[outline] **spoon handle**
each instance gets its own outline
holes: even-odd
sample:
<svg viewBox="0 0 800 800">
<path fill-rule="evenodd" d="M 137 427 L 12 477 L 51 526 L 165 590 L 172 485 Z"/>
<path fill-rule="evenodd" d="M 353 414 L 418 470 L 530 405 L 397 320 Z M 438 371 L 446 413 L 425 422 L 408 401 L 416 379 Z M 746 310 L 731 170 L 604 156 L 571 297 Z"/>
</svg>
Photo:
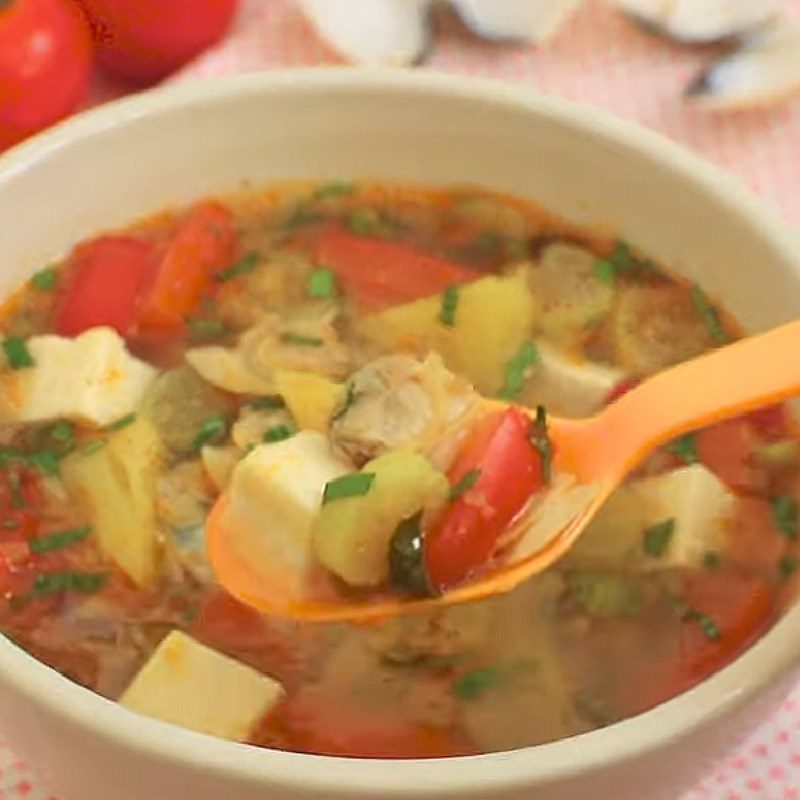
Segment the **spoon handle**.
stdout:
<svg viewBox="0 0 800 800">
<path fill-rule="evenodd" d="M 601 425 L 608 449 L 604 469 L 617 468 L 625 472 L 647 453 L 677 436 L 697 428 L 800 395 L 800 319 L 762 334 L 746 338 L 666 370 L 643 382 L 604 410 L 594 422 Z"/>
</svg>

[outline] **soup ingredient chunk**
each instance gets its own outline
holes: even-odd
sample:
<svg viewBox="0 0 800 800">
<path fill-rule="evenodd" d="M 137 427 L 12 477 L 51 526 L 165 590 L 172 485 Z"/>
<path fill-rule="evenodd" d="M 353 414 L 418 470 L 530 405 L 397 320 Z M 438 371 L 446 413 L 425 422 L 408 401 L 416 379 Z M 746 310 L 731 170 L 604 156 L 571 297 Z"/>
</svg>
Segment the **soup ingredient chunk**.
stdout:
<svg viewBox="0 0 800 800">
<path fill-rule="evenodd" d="M 31 361 L 25 368 L 7 369 L 0 373 L 0 422 L 35 422 L 68 419 L 96 426 L 107 426 L 136 410 L 144 394 L 156 375 L 154 368 L 131 355 L 117 332 L 108 327 L 90 329 L 73 340 L 53 335 L 33 336 L 24 343 Z"/>
<path fill-rule="evenodd" d="M 101 549 L 136 583 L 142 585 L 151 584 L 158 574 L 160 551 L 156 514 L 156 483 L 162 466 L 163 445 L 153 425 L 145 419 L 138 420 L 104 439 L 98 439 L 61 461 L 62 478 L 71 496 L 85 511 L 96 533 Z"/>
<path fill-rule="evenodd" d="M 259 721 L 285 695 L 281 685 L 267 676 L 201 644 L 180 631 L 173 631 L 162 642 L 122 696 L 119 703 L 130 710 L 200 732 L 235 741 L 246 741 Z"/>
</svg>

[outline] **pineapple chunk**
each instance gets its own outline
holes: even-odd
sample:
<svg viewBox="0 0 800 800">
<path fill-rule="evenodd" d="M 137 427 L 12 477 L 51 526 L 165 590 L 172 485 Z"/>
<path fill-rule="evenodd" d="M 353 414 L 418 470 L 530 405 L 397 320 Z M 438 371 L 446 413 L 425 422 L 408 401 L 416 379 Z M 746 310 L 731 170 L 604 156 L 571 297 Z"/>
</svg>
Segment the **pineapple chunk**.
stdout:
<svg viewBox="0 0 800 800">
<path fill-rule="evenodd" d="M 285 694 L 278 682 L 235 660 L 204 646 L 177 629 L 165 638 L 136 676 L 119 701 L 130 710 L 199 732 L 235 741 L 245 741 L 262 718 Z"/>
<path fill-rule="evenodd" d="M 311 537 L 312 525 L 320 507 L 325 485 L 331 480 L 353 470 L 351 463 L 333 454 L 325 435 L 312 431 L 302 431 L 285 441 L 258 446 L 235 467 L 228 492 L 229 502 L 220 525 L 235 533 L 233 544 L 249 562 L 257 562 L 285 597 L 302 597 L 310 569 L 314 560 Z"/>
<path fill-rule="evenodd" d="M 347 391 L 345 386 L 315 373 L 289 370 L 278 370 L 274 375 L 277 392 L 281 395 L 300 429 L 318 431 L 323 433 L 328 430 L 332 416 L 344 399 Z"/>
<path fill-rule="evenodd" d="M 394 307 L 367 317 L 362 323 L 362 334 L 386 352 L 402 350 L 424 355 L 430 350 L 439 352 L 450 369 L 468 378 L 482 393 L 495 394 L 503 387 L 506 364 L 530 338 L 536 313 L 536 303 L 528 284 L 527 269 L 519 269 L 509 275 L 486 277 L 459 288 L 453 326 L 445 325 L 440 319 L 442 296 L 437 295 Z"/>
<path fill-rule="evenodd" d="M 62 478 L 70 494 L 84 509 L 92 525 L 101 548 L 135 583 L 142 585 L 150 583 L 157 577 L 160 555 L 156 510 L 156 485 L 163 454 L 162 443 L 152 423 L 142 417 L 132 424 L 111 435 L 106 446 L 91 453 L 76 452 L 61 461 Z"/>
<path fill-rule="evenodd" d="M 27 348 L 35 363 L 32 367 L 3 371 L 0 375 L 0 422 L 37 422 L 64 418 L 99 426 L 106 426 L 136 410 L 146 390 L 157 374 L 154 368 L 129 354 L 121 337 L 111 328 L 100 327 L 89 330 L 74 339 L 51 335 L 34 336 L 27 341 Z"/>
<path fill-rule="evenodd" d="M 694 464 L 661 475 L 632 482 L 620 488 L 609 500 L 571 552 L 570 559 L 612 566 L 636 562 L 646 570 L 673 567 L 700 567 L 707 551 L 724 552 L 727 547 L 728 523 L 735 510 L 736 499 L 713 473 L 700 464 Z M 674 519 L 674 530 L 663 554 L 659 557 L 647 556 L 644 550 L 644 530 L 668 519 Z"/>
</svg>

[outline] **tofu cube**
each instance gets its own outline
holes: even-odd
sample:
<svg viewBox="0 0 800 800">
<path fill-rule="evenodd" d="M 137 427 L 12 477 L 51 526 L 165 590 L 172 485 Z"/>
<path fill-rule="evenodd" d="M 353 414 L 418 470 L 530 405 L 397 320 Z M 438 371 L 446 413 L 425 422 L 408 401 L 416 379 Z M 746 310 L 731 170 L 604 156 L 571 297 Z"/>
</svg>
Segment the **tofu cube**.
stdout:
<svg viewBox="0 0 800 800">
<path fill-rule="evenodd" d="M 106 327 L 97 327 L 89 330 L 74 339 L 52 335 L 34 336 L 27 341 L 27 347 L 34 361 L 34 366 L 15 370 L 9 369 L 0 372 L 0 423 L 41 422 L 64 418 L 99 426 L 109 425 L 137 408 L 146 390 L 156 375 L 156 369 L 128 353 L 123 340 L 116 331 Z"/>
<path fill-rule="evenodd" d="M 311 531 L 320 507 L 325 485 L 330 481 L 355 469 L 350 462 L 332 453 L 327 439 L 323 434 L 312 431 L 302 431 L 285 441 L 258 446 L 234 468 L 228 492 L 229 502 L 221 523 L 226 529 L 235 532 L 232 543 L 242 556 L 267 574 L 285 596 L 296 598 L 303 597 L 309 570 L 314 561 Z"/>
<path fill-rule="evenodd" d="M 162 642 L 136 676 L 120 700 L 121 705 L 133 711 L 203 733 L 235 741 L 245 741 L 262 718 L 285 694 L 278 682 L 239 662 L 205 646 L 180 631 L 173 631 Z"/>
</svg>

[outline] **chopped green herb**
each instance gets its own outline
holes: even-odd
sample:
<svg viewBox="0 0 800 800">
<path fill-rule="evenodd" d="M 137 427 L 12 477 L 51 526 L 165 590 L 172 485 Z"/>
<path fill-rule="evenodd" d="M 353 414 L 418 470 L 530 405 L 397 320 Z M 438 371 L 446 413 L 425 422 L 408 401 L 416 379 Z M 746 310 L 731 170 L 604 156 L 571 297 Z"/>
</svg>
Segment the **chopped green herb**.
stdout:
<svg viewBox="0 0 800 800">
<path fill-rule="evenodd" d="M 132 412 L 124 416 L 108 426 L 107 431 L 118 431 L 134 423 L 136 419 L 136 412 Z"/>
<path fill-rule="evenodd" d="M 719 344 L 723 344 L 728 343 L 729 339 L 722 325 L 718 311 L 709 301 L 707 297 L 700 287 L 695 284 L 692 288 L 691 297 L 695 307 L 706 325 L 714 341 Z"/>
<path fill-rule="evenodd" d="M 609 258 L 609 261 L 616 272 L 621 273 L 631 272 L 635 270 L 637 266 L 637 262 L 633 258 L 630 251 L 630 246 L 625 240 L 617 240 L 614 250 Z"/>
<path fill-rule="evenodd" d="M 703 564 L 706 569 L 711 570 L 715 570 L 720 568 L 722 564 L 722 558 L 719 553 L 712 551 L 705 552 L 703 559 Z"/>
<path fill-rule="evenodd" d="M 365 495 L 371 487 L 375 479 L 375 473 L 371 473 L 358 472 L 344 475 L 327 483 L 324 490 L 322 502 L 324 504 L 340 499 Z"/>
<path fill-rule="evenodd" d="M 452 686 L 452 692 L 459 698 L 465 700 L 475 700 L 488 690 L 494 689 L 501 685 L 503 677 L 500 671 L 493 667 L 481 667 L 465 673 L 455 680 Z"/>
<path fill-rule="evenodd" d="M 7 337 L 2 342 L 2 347 L 9 365 L 14 370 L 31 367 L 35 366 L 35 362 L 29 351 L 26 343 L 22 338 L 16 337 Z"/>
<path fill-rule="evenodd" d="M 798 522 L 798 504 L 796 499 L 790 495 L 780 495 L 773 498 L 771 502 L 773 520 L 778 530 L 788 538 L 792 540 L 797 540 L 800 529 Z"/>
<path fill-rule="evenodd" d="M 306 291 L 309 297 L 316 299 L 328 299 L 334 297 L 337 292 L 337 287 L 336 276 L 333 269 L 323 267 L 315 269 L 308 275 L 306 285 Z"/>
<path fill-rule="evenodd" d="M 284 223 L 284 227 L 290 230 L 317 222 L 322 219 L 322 215 L 315 211 L 311 207 L 311 203 L 307 198 L 299 202 Z"/>
<path fill-rule="evenodd" d="M 267 443 L 273 443 L 282 441 L 292 437 L 296 432 L 293 427 L 286 425 L 276 425 L 267 429 L 263 437 L 263 441 Z"/>
<path fill-rule="evenodd" d="M 48 267 L 36 273 L 31 280 L 32 285 L 39 291 L 52 291 L 55 287 L 57 279 L 57 271 L 55 267 Z"/>
<path fill-rule="evenodd" d="M 38 575 L 35 580 L 32 593 L 36 597 L 44 596 L 69 591 L 85 594 L 93 593 L 99 590 L 107 578 L 107 573 L 57 572 L 55 573 L 47 573 Z"/>
<path fill-rule="evenodd" d="M 281 397 L 277 396 L 271 397 L 260 397 L 249 400 L 246 404 L 250 408 L 262 410 L 271 409 L 280 409 L 285 407 L 285 402 Z"/>
<path fill-rule="evenodd" d="M 219 413 L 210 417 L 203 422 L 200 429 L 194 438 L 192 444 L 193 451 L 199 451 L 202 447 L 210 442 L 218 439 L 226 433 L 228 424 L 227 416 L 223 413 Z"/>
<path fill-rule="evenodd" d="M 319 199 L 324 198 L 337 197 L 353 193 L 355 189 L 355 185 L 351 182 L 343 181 L 332 181 L 317 188 L 314 193 L 314 197 Z"/>
<path fill-rule="evenodd" d="M 290 332 L 281 333 L 281 341 L 287 344 L 299 346 L 319 347 L 323 345 L 324 343 L 323 339 L 316 337 Z"/>
<path fill-rule="evenodd" d="M 694 609 L 686 609 L 682 616 L 683 620 L 689 622 L 696 622 L 702 631 L 709 640 L 714 641 L 721 639 L 721 631 L 713 619 L 709 615 Z"/>
<path fill-rule="evenodd" d="M 342 403 L 332 416 L 331 421 L 334 422 L 338 420 L 344 416 L 356 400 L 357 392 L 353 383 L 350 382 L 347 384 L 346 395 Z"/>
<path fill-rule="evenodd" d="M 644 532 L 643 547 L 645 553 L 650 556 L 656 558 L 662 557 L 666 552 L 674 534 L 675 526 L 675 520 L 671 518 L 647 528 Z"/>
<path fill-rule="evenodd" d="M 459 481 L 450 488 L 449 495 L 449 499 L 452 501 L 457 499 L 463 495 L 473 487 L 479 479 L 481 474 L 481 469 L 472 469 L 467 472 Z"/>
<path fill-rule="evenodd" d="M 594 269 L 595 277 L 601 282 L 608 285 L 612 285 L 615 283 L 616 275 L 616 270 L 614 264 L 610 261 L 606 259 L 596 259 L 594 263 Z"/>
<path fill-rule="evenodd" d="M 640 265 L 642 271 L 654 277 L 663 278 L 664 274 L 660 267 L 651 259 L 644 259 Z"/>
<path fill-rule="evenodd" d="M 779 571 L 783 579 L 788 580 L 797 570 L 798 566 L 800 563 L 797 556 L 788 554 L 780 558 L 779 567 Z"/>
<path fill-rule="evenodd" d="M 590 616 L 601 618 L 628 617 L 636 616 L 641 610 L 642 605 L 639 593 L 634 585 L 620 576 L 611 573 L 597 572 L 577 572 L 568 577 L 568 584 L 571 596 Z"/>
<path fill-rule="evenodd" d="M 422 511 L 400 523 L 391 538 L 389 553 L 389 578 L 390 586 L 399 593 L 415 597 L 424 597 L 433 595 L 425 564 L 421 525 Z"/>
<path fill-rule="evenodd" d="M 505 382 L 500 396 L 509 400 L 516 399 L 524 389 L 528 370 L 540 361 L 540 357 L 536 345 L 532 343 L 525 343 L 506 365 Z"/>
<path fill-rule="evenodd" d="M 27 459 L 30 465 L 42 471 L 45 475 L 54 476 L 59 474 L 59 457 L 57 453 L 51 450 L 43 450 L 28 455 Z"/>
<path fill-rule="evenodd" d="M 85 456 L 91 455 L 103 449 L 108 443 L 108 438 L 98 438 L 89 442 L 81 448 L 81 454 Z"/>
<path fill-rule="evenodd" d="M 439 319 L 443 324 L 451 327 L 455 326 L 456 320 L 456 313 L 459 297 L 459 290 L 458 286 L 454 285 L 446 288 L 442 295 L 442 301 Z"/>
<path fill-rule="evenodd" d="M 2 447 L 0 450 L 0 468 L 4 468 L 15 463 L 24 463 L 25 457 L 19 449 L 15 447 Z"/>
<path fill-rule="evenodd" d="M 226 335 L 230 330 L 228 326 L 221 320 L 212 318 L 204 318 L 190 317 L 187 320 L 188 333 L 195 339 L 208 339 L 217 338 Z"/>
<path fill-rule="evenodd" d="M 553 450 L 552 443 L 549 437 L 547 425 L 547 413 L 544 406 L 538 405 L 536 411 L 536 416 L 531 425 L 529 437 L 532 446 L 536 449 L 540 456 L 542 465 L 542 478 L 545 483 L 549 483 L 552 478 L 552 470 Z"/>
<path fill-rule="evenodd" d="M 61 420 L 53 425 L 49 430 L 47 434 L 49 438 L 64 445 L 68 448 L 72 446 L 74 441 L 74 426 L 69 422 L 65 420 Z"/>
<path fill-rule="evenodd" d="M 354 233 L 363 236 L 374 236 L 379 234 L 381 229 L 381 222 L 377 213 L 371 209 L 352 209 L 347 216 L 347 224 L 350 230 Z"/>
<path fill-rule="evenodd" d="M 688 433 L 674 440 L 671 444 L 667 446 L 667 450 L 675 455 L 679 458 L 686 464 L 692 464 L 698 462 L 698 454 L 697 450 L 696 437 L 694 433 Z"/>
<path fill-rule="evenodd" d="M 65 531 L 56 533 L 37 539 L 30 540 L 29 544 L 31 551 L 38 553 L 50 552 L 68 547 L 81 541 L 87 538 L 91 531 L 91 526 L 85 526 Z"/>
<path fill-rule="evenodd" d="M 216 280 L 223 282 L 230 280 L 252 271 L 258 266 L 261 261 L 261 257 L 259 253 L 254 251 L 250 251 L 239 260 L 233 264 L 219 271 L 216 275 Z"/>
</svg>

